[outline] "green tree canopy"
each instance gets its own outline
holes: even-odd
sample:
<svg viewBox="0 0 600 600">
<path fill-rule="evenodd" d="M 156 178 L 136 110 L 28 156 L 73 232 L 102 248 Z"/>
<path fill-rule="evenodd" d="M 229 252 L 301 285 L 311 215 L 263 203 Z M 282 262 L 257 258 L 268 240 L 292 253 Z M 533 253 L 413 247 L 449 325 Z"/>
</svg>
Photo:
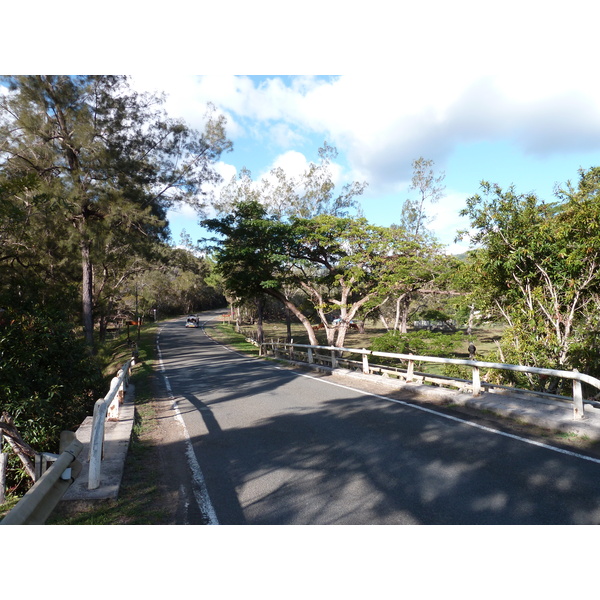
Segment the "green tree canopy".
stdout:
<svg viewBox="0 0 600 600">
<path fill-rule="evenodd" d="M 504 346 L 505 360 L 542 366 L 566 368 L 583 367 L 575 352 L 599 323 L 594 310 L 600 288 L 600 185 L 600 168 L 580 172 L 580 178 L 577 187 L 569 185 L 557 191 L 557 202 L 545 203 L 532 194 L 517 194 L 513 187 L 505 191 L 498 186 L 482 182 L 482 193 L 469 198 L 463 214 L 470 217 L 474 231 L 473 242 L 479 246 L 468 265 L 476 291 L 484 307 L 504 317 L 509 326 Z"/>
<path fill-rule="evenodd" d="M 309 218 L 293 217 L 286 221 L 267 214 L 267 209 L 259 201 L 239 202 L 231 213 L 221 218 L 202 221 L 205 227 L 220 234 L 215 253 L 217 269 L 224 279 L 231 294 L 240 299 L 254 298 L 266 294 L 282 302 L 303 324 L 312 343 L 317 344 L 311 322 L 298 303 L 286 291 L 290 289 L 300 289 L 327 330 L 329 342 L 342 347 L 348 326 L 358 313 L 402 285 L 411 272 L 411 265 L 418 264 L 419 245 L 407 236 L 400 235 L 399 230 L 371 225 L 365 218 L 319 215 Z M 332 313 L 340 318 L 339 324 L 335 329 L 330 322 Z"/>
<path fill-rule="evenodd" d="M 100 257 L 122 259 L 124 245 L 130 245 L 126 252 L 136 254 L 147 250 L 150 243 L 168 239 L 166 210 L 184 201 L 202 211 L 211 193 L 206 185 L 219 180 L 213 164 L 231 145 L 224 134 L 224 118 L 211 109 L 202 132 L 193 131 L 181 121 L 169 118 L 161 108 L 164 98 L 132 91 L 125 76 L 17 76 L 2 78 L 10 92 L 0 98 L 0 179 L 5 204 L 12 206 L 11 250 L 21 252 L 13 261 L 24 267 L 26 255 L 15 237 L 25 224 L 36 235 L 34 212 L 42 212 L 53 230 L 52 243 L 61 251 L 56 261 L 67 260 L 72 265 L 75 253 L 79 255 L 80 288 L 84 329 L 88 345 L 93 346 L 94 269 Z"/>
</svg>

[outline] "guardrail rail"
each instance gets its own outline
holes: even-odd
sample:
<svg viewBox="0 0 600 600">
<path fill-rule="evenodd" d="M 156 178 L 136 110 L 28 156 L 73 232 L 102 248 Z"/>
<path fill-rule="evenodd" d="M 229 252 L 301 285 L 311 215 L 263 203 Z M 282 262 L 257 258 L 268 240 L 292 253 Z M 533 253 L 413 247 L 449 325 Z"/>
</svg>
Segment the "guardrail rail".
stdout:
<svg viewBox="0 0 600 600">
<path fill-rule="evenodd" d="M 58 456 L 51 466 L 36 482 L 32 487 L 5 516 L 0 525 L 28 525 L 44 524 L 81 469 L 81 464 L 76 460 L 84 445 L 80 441 L 74 438 L 74 432 L 64 432 L 71 434 L 71 442 Z"/>
<path fill-rule="evenodd" d="M 408 382 L 423 383 L 432 383 L 437 385 L 470 389 L 474 396 L 480 395 L 483 387 L 489 389 L 498 388 L 530 393 L 537 393 L 530 390 L 522 390 L 508 386 L 481 382 L 480 369 L 504 370 L 573 380 L 573 419 L 584 419 L 584 402 L 582 390 L 582 382 L 600 390 L 600 380 L 576 370 L 570 371 L 480 361 L 373 351 L 372 350 L 329 346 L 316 346 L 276 341 L 259 343 L 261 356 L 271 353 L 274 357 L 313 364 L 328 364 L 333 370 L 343 363 L 353 369 L 359 369 L 366 374 L 393 375 Z M 472 368 L 472 376 L 469 380 L 415 371 L 415 362 L 424 362 L 465 366 Z M 369 357 L 395 358 L 404 367 L 388 367 L 369 362 Z M 361 361 L 355 361 L 342 357 L 342 353 L 361 355 Z M 547 396 L 554 396 L 550 394 L 538 393 Z"/>
<path fill-rule="evenodd" d="M 105 431 L 105 424 L 107 420 L 119 420 L 119 407 L 123 402 L 124 396 L 135 361 L 135 355 L 125 363 L 111 382 L 109 391 L 105 397 L 97 400 L 94 406 L 90 445 L 89 450 L 89 469 L 88 490 L 97 489 L 100 485 L 101 468 Z"/>
</svg>

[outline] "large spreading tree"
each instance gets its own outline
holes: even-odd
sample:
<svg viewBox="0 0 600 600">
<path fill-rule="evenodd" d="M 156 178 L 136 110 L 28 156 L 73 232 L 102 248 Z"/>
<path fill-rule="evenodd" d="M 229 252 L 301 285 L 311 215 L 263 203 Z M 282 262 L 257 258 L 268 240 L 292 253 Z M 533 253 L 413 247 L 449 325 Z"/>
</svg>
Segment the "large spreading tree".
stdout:
<svg viewBox="0 0 600 600">
<path fill-rule="evenodd" d="M 419 249 L 417 244 L 407 236 L 400 235 L 399 230 L 372 225 L 364 218 L 320 214 L 309 218 L 293 217 L 286 221 L 268 213 L 265 206 L 256 200 L 239 202 L 231 212 L 223 217 L 203 221 L 204 226 L 220 235 L 214 255 L 219 271 L 231 296 L 241 301 L 267 295 L 279 301 L 295 315 L 305 328 L 312 344 L 318 344 L 309 313 L 315 314 L 325 329 L 329 344 L 342 348 L 349 326 L 361 310 L 366 310 L 370 303 L 377 303 L 403 285 L 418 261 Z M 296 289 L 303 290 L 303 301 L 288 292 Z M 332 314 L 338 318 L 336 325 L 332 324 Z M 303 307 L 302 303 L 309 303 L 310 312 Z"/>
<path fill-rule="evenodd" d="M 151 243 L 168 238 L 167 209 L 185 201 L 202 210 L 210 193 L 206 185 L 219 180 L 213 164 L 231 145 L 225 135 L 223 117 L 208 114 L 203 132 L 192 130 L 182 121 L 169 118 L 161 107 L 165 98 L 135 92 L 123 76 L 17 76 L 1 78 L 9 91 L 0 98 L 0 176 L 4 211 L 9 206 L 11 215 L 10 236 L 4 240 L 3 261 L 18 265 L 30 265 L 31 246 L 18 240 L 19 230 L 36 236 L 35 226 L 43 233 L 42 216 L 52 236 L 41 236 L 58 258 L 49 268 L 55 269 L 67 262 L 71 269 L 75 252 L 79 257 L 80 291 L 84 330 L 88 346 L 93 347 L 94 312 L 94 266 L 111 255 L 122 262 L 124 248 L 131 255 L 147 252 Z"/>
</svg>

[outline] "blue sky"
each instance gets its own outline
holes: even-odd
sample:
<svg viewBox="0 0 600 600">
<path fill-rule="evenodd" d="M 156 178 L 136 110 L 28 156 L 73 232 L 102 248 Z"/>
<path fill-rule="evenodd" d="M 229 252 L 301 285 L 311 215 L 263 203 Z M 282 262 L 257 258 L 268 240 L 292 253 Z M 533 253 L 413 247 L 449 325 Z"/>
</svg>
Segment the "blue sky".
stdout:
<svg viewBox="0 0 600 600">
<path fill-rule="evenodd" d="M 428 210 L 434 220 L 431 227 L 450 252 L 459 252 L 469 246 L 454 244 L 455 232 L 469 224 L 458 216 L 466 198 L 478 192 L 481 179 L 507 187 L 513 184 L 518 192 L 535 192 L 543 199 L 552 200 L 555 185 L 577 180 L 578 169 L 600 164 L 600 94 L 597 86 L 584 79 L 557 80 L 553 71 L 534 81 L 517 72 L 506 71 L 498 73 L 461 72 L 420 77 L 417 71 L 408 79 L 379 74 L 353 74 L 338 76 L 256 76 L 206 75 L 134 76 L 135 85 L 147 90 L 162 89 L 168 93 L 167 108 L 171 114 L 185 118 L 192 125 L 198 123 L 205 102 L 213 102 L 228 118 L 228 134 L 234 145 L 232 152 L 222 156 L 219 169 L 227 181 L 246 166 L 257 180 L 277 164 L 292 173 L 300 171 L 310 160 L 317 160 L 317 150 L 325 141 L 339 149 L 336 161 L 339 185 L 352 181 L 366 181 L 368 186 L 360 201 L 365 215 L 372 222 L 386 226 L 399 221 L 402 202 L 411 195 L 409 188 L 413 160 L 422 157 L 434 161 L 436 173 L 445 173 L 445 196 Z M 169 214 L 174 242 L 183 228 L 195 239 L 202 236 L 196 216 L 186 209 Z"/>
</svg>

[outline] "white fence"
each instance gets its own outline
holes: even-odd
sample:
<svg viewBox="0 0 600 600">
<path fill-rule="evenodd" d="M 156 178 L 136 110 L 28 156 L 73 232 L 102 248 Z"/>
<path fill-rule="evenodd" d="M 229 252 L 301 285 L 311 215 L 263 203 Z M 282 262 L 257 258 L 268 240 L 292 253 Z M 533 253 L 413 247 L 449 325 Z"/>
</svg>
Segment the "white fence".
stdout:
<svg viewBox="0 0 600 600">
<path fill-rule="evenodd" d="M 72 443 L 59 455 L 51 455 L 43 452 L 41 456 L 44 462 L 52 461 L 53 465 L 44 472 L 34 485 L 5 517 L 0 524 L 43 524 L 81 470 L 81 464 L 75 460 L 83 448 L 83 444 L 77 440 L 73 432 L 64 432 Z M 95 489 L 99 487 L 103 452 L 105 425 L 107 420 L 119 421 L 119 406 L 124 402 L 124 396 L 135 361 L 135 356 L 126 362 L 111 381 L 110 390 L 104 398 L 97 400 L 94 407 L 89 454 L 89 472 L 88 489 Z M 72 463 L 77 463 L 76 473 L 71 473 Z M 36 463 L 36 472 L 40 468 Z M 61 445 L 65 445 L 61 438 Z"/>
<path fill-rule="evenodd" d="M 58 455 L 50 468 L 37 480 L 33 486 L 8 513 L 1 522 L 0 525 L 44 524 L 47 519 L 69 487 L 77 473 L 71 473 L 74 466 L 78 472 L 81 466 L 76 460 L 84 445 L 76 439 L 72 439 L 71 443 Z"/>
<path fill-rule="evenodd" d="M 372 351 L 364 349 L 340 348 L 329 346 L 316 346 L 272 341 L 261 344 L 261 354 L 266 355 L 271 354 L 276 357 L 313 364 L 327 365 L 334 369 L 342 365 L 351 369 L 360 370 L 366 374 L 377 374 L 396 377 L 407 382 L 426 383 L 440 386 L 455 387 L 470 390 L 474 396 L 480 395 L 482 388 L 491 389 L 495 388 L 510 389 L 532 393 L 531 390 L 520 390 L 497 384 L 482 382 L 480 374 L 481 369 L 503 370 L 573 380 L 572 402 L 574 419 L 584 418 L 584 406 L 582 388 L 582 382 L 600 390 L 600 380 L 575 370 L 569 371 L 479 361 Z M 458 365 L 470 368 L 472 375 L 470 380 L 414 371 L 416 362 Z M 397 359 L 399 367 L 387 367 L 369 362 L 369 357 L 377 357 Z M 360 361 L 342 357 L 343 353 L 362 356 Z"/>
<path fill-rule="evenodd" d="M 91 436 L 89 451 L 89 472 L 88 489 L 97 489 L 100 484 L 100 480 L 105 428 L 105 421 L 110 420 L 119 421 L 119 407 L 123 402 L 124 396 L 135 361 L 133 357 L 125 363 L 111 382 L 110 390 L 104 398 L 97 400 L 94 407 Z"/>
</svg>

